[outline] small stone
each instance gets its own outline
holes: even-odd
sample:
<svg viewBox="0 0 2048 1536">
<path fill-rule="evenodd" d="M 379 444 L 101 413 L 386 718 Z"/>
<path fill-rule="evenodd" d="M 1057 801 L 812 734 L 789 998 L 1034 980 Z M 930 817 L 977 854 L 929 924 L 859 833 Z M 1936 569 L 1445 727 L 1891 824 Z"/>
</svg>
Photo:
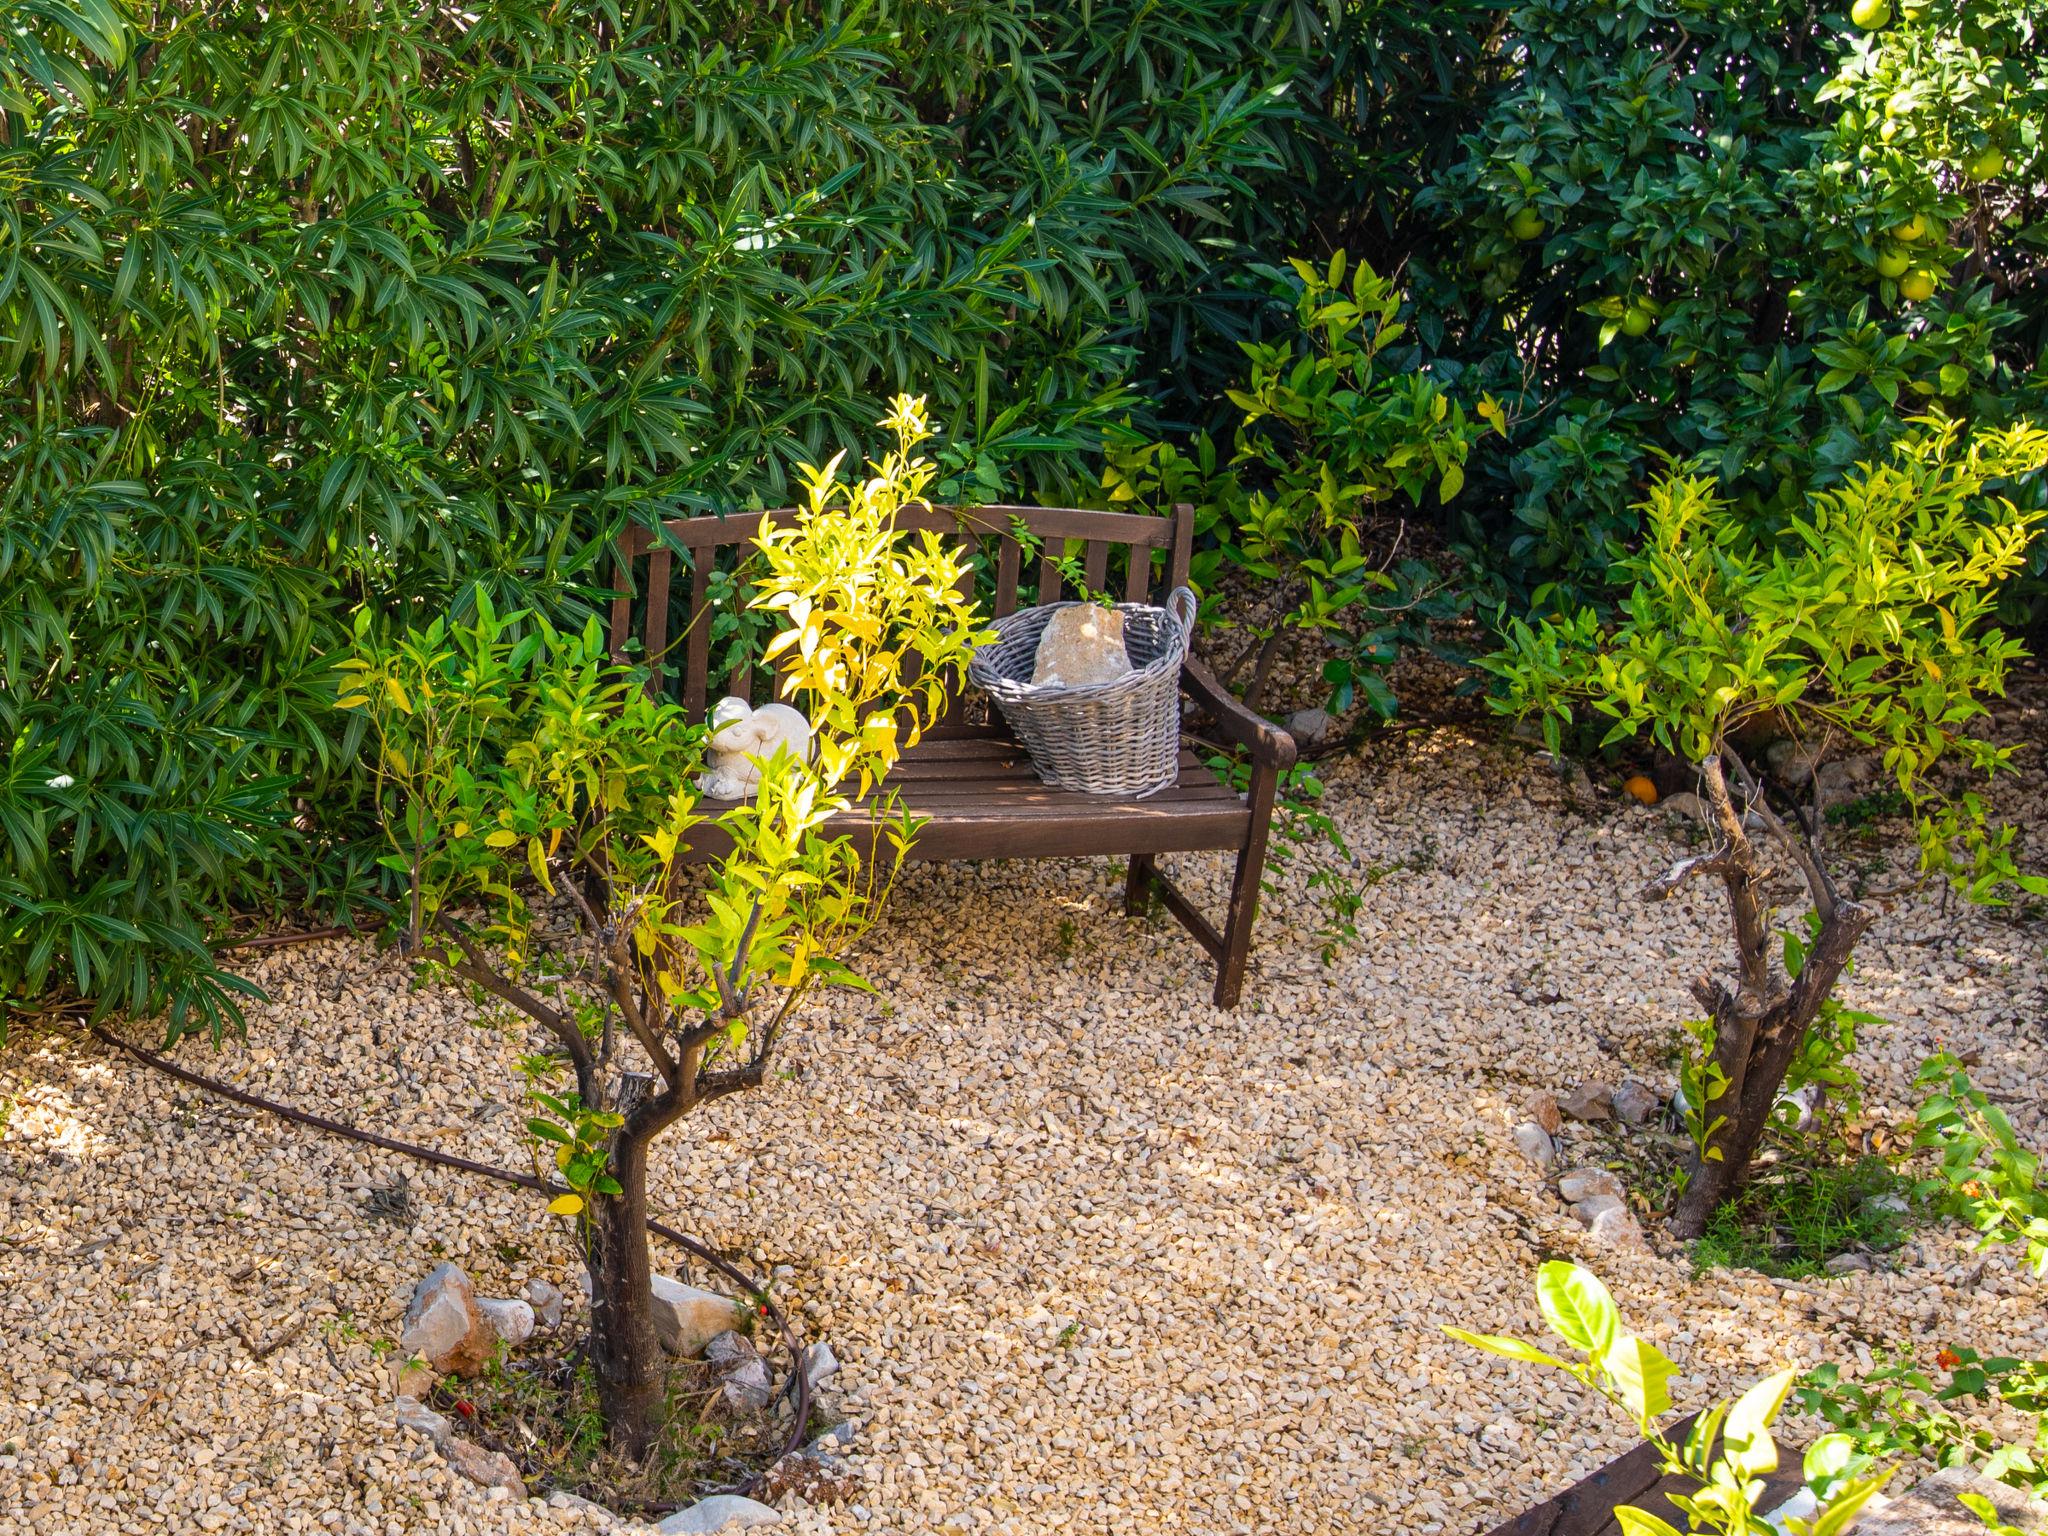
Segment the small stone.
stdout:
<svg viewBox="0 0 2048 1536">
<path fill-rule="evenodd" d="M 1626 1124 L 1636 1126 L 1644 1124 L 1656 1115 L 1661 1105 L 1660 1097 L 1646 1085 L 1634 1079 L 1626 1079 L 1613 1090 L 1612 1105 L 1615 1115 Z"/>
<path fill-rule="evenodd" d="M 1582 1223 L 1590 1228 L 1599 1215 L 1609 1211 L 1626 1209 L 1625 1199 L 1620 1195 L 1602 1191 L 1588 1194 L 1573 1203 L 1573 1213 Z"/>
<path fill-rule="evenodd" d="M 1707 821 L 1711 814 L 1705 800 L 1690 791 L 1681 791 L 1663 797 L 1657 804 L 1657 809 L 1673 821 Z"/>
<path fill-rule="evenodd" d="M 547 1496 L 546 1503 L 549 1508 L 595 1519 L 602 1523 L 609 1522 L 613 1517 L 612 1512 L 594 1501 L 563 1490 L 556 1490 Z"/>
<path fill-rule="evenodd" d="M 779 1523 L 782 1517 L 776 1510 L 755 1500 L 732 1494 L 718 1494 L 664 1517 L 654 1528 L 664 1536 L 710 1536 L 730 1524 L 741 1530 Z"/>
<path fill-rule="evenodd" d="M 446 1416 L 427 1407 L 415 1397 L 405 1395 L 397 1398 L 394 1404 L 396 1422 L 402 1427 L 414 1430 L 439 1445 L 447 1438 L 453 1427 Z"/>
<path fill-rule="evenodd" d="M 526 1497 L 525 1485 L 515 1463 L 502 1452 L 490 1451 L 458 1436 L 450 1436 L 441 1443 L 443 1454 L 454 1469 L 467 1479 L 487 1488 L 502 1488 L 520 1500 Z"/>
<path fill-rule="evenodd" d="M 653 1276 L 654 1321 L 665 1350 L 681 1358 L 697 1358 L 712 1338 L 731 1330 L 740 1318 L 739 1305 L 730 1298 L 678 1282 L 670 1277 Z"/>
<path fill-rule="evenodd" d="M 478 1298 L 477 1308 L 497 1337 L 510 1347 L 517 1347 L 531 1337 L 535 1327 L 535 1309 L 524 1299 Z"/>
<path fill-rule="evenodd" d="M 532 1309 L 539 1324 L 551 1330 L 561 1325 L 564 1296 L 560 1289 L 544 1279 L 530 1278 L 522 1285 L 521 1296 Z"/>
<path fill-rule="evenodd" d="M 809 1346 L 804 1353 L 804 1367 L 807 1384 L 814 1390 L 839 1372 L 840 1364 L 828 1343 L 820 1341 Z"/>
<path fill-rule="evenodd" d="M 1562 1130 L 1562 1116 L 1556 1097 L 1547 1091 L 1538 1091 L 1530 1095 L 1524 1106 L 1525 1118 L 1539 1126 L 1547 1135 L 1555 1136 Z"/>
<path fill-rule="evenodd" d="M 403 1320 L 399 1346 L 408 1358 L 417 1356 L 439 1372 L 472 1375 L 490 1357 L 496 1336 L 478 1308 L 472 1285 L 460 1267 L 448 1261 L 437 1265 L 417 1286 Z"/>
<path fill-rule="evenodd" d="M 750 1338 L 736 1331 L 729 1329 L 709 1339 L 703 1349 L 702 1356 L 720 1376 L 750 1360 L 759 1360 L 759 1351 Z"/>
<path fill-rule="evenodd" d="M 1123 612 L 1091 603 L 1079 603 L 1056 611 L 1044 628 L 1036 651 L 1032 681 L 1034 685 L 1071 687 L 1107 683 L 1129 674 L 1133 669 L 1125 644 Z"/>
<path fill-rule="evenodd" d="M 1862 1202 L 1863 1211 L 1874 1213 L 1884 1212 L 1900 1215 L 1909 1214 L 1911 1207 L 1906 1198 L 1900 1195 L 1888 1193 L 1872 1196 Z"/>
<path fill-rule="evenodd" d="M 1595 1196 L 1606 1196 L 1619 1200 L 1625 1198 L 1625 1189 L 1619 1178 L 1607 1169 L 1587 1166 L 1573 1169 L 1561 1175 L 1558 1181 L 1558 1192 L 1565 1203 L 1575 1205 Z"/>
<path fill-rule="evenodd" d="M 1605 1084 L 1584 1083 L 1577 1086 L 1559 1102 L 1563 1115 L 1582 1122 L 1603 1121 L 1611 1118 L 1613 1113 L 1613 1093 Z"/>
<path fill-rule="evenodd" d="M 1844 1253 L 1833 1256 L 1824 1262 L 1823 1268 L 1826 1273 L 1833 1275 L 1842 1275 L 1855 1272 L 1869 1272 L 1872 1268 L 1872 1263 L 1868 1256 L 1857 1253 Z"/>
<path fill-rule="evenodd" d="M 1630 1248 L 1643 1246 L 1643 1235 L 1633 1215 L 1620 1201 L 1606 1203 L 1606 1197 L 1595 1197 L 1598 1207 L 1587 1221 L 1589 1237 L 1598 1245 L 1609 1248 Z M 1583 1212 L 1583 1206 L 1574 1209 Z"/>
<path fill-rule="evenodd" d="M 772 1398 L 772 1383 L 766 1364 L 757 1357 L 739 1362 L 722 1375 L 721 1397 L 730 1412 L 737 1414 L 755 1413 L 765 1410 Z"/>
<path fill-rule="evenodd" d="M 813 1505 L 835 1504 L 848 1501 L 858 1495 L 861 1486 L 859 1475 L 849 1463 L 837 1456 L 817 1450 L 805 1450 L 784 1455 L 764 1475 L 759 1491 L 765 1499 L 775 1500 L 791 1494 Z"/>
<path fill-rule="evenodd" d="M 416 1358 L 406 1358 L 394 1362 L 392 1369 L 394 1397 L 424 1400 L 440 1379 L 438 1374 Z"/>
<path fill-rule="evenodd" d="M 1529 1161 L 1547 1172 L 1557 1161 L 1557 1149 L 1550 1135 L 1539 1125 L 1532 1121 L 1526 1121 L 1515 1125 L 1512 1135 L 1517 1148 Z"/>
<path fill-rule="evenodd" d="M 1299 748 L 1309 748 L 1317 745 L 1327 737 L 1331 729 L 1332 718 L 1326 709 L 1318 707 L 1296 710 L 1287 717 L 1285 728 Z"/>
<path fill-rule="evenodd" d="M 1813 777 L 1822 760 L 1824 748 L 1821 743 L 1802 743 L 1790 738 L 1779 738 L 1771 743 L 1765 753 L 1765 760 L 1772 774 L 1785 784 L 1802 787 Z"/>
</svg>

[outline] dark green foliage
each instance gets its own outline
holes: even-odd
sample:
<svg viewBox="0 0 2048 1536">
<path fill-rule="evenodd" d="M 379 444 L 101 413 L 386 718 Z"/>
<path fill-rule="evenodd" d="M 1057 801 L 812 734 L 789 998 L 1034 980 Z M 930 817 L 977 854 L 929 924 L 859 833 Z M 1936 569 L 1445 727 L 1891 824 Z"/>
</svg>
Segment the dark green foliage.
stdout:
<svg viewBox="0 0 2048 1536">
<path fill-rule="evenodd" d="M 8 7 L 0 38 L 0 722 L 9 743 L 0 800 L 0 1004 L 59 985 L 112 1006 L 173 1006 L 172 1026 L 232 1017 L 202 941 L 229 908 L 353 890 L 361 786 L 356 727 L 329 713 L 329 666 L 359 605 L 384 622 L 471 611 L 474 591 L 576 624 L 608 574 L 598 555 L 626 519 L 787 500 L 792 465 L 862 439 L 899 386 L 930 393 L 954 494 L 1040 495 L 1089 483 L 1103 425 L 1143 406 L 1126 381 L 1191 359 L 1248 318 L 1224 279 L 1259 239 L 1298 236 L 1326 142 L 1308 120 L 1326 12 L 1304 3 L 759 5 L 656 0 L 438 9 L 323 0 L 261 8 L 42 0 Z"/>
<path fill-rule="evenodd" d="M 1535 0 L 1512 11 L 1499 49 L 1526 57 L 1468 129 L 1462 158 L 1423 199 L 1442 223 L 1415 286 L 1423 342 L 1453 349 L 1469 371 L 1464 386 L 1499 394 L 1515 424 L 1513 450 L 1479 464 L 1465 534 L 1511 593 L 1554 581 L 1599 596 L 1614 543 L 1633 541 L 1643 486 L 1671 454 L 1716 477 L 1755 526 L 1769 530 L 1932 407 L 1994 425 L 2043 403 L 2036 360 L 2048 311 L 2042 285 L 2048 214 L 2037 193 L 2048 157 L 2039 129 L 2048 108 L 2048 7 L 2039 0 L 1994 0 L 1965 8 L 1909 4 L 1884 32 L 1861 34 L 1839 9 L 1789 0 L 1633 0 L 1611 5 Z M 2003 168 L 1980 179 L 1978 157 L 1998 145 Z"/>
</svg>

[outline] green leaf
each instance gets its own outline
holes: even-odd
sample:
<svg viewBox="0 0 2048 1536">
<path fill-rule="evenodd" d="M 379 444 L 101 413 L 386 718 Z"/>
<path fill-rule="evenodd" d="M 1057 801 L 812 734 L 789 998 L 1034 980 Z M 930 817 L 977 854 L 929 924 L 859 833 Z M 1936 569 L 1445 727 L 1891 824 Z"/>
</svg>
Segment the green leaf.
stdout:
<svg viewBox="0 0 2048 1536">
<path fill-rule="evenodd" d="M 1648 1425 L 1671 1407 L 1667 1383 L 1676 1372 L 1672 1362 L 1652 1345 L 1634 1335 L 1621 1335 L 1596 1352 L 1596 1360 L 1613 1384 L 1624 1405 L 1634 1414 L 1639 1424 Z"/>
<path fill-rule="evenodd" d="M 1445 1325 L 1442 1330 L 1449 1336 L 1483 1351 L 1523 1362 L 1568 1368 L 1568 1363 L 1521 1340 L 1507 1336 L 1474 1333 Z"/>
<path fill-rule="evenodd" d="M 1723 1433 L 1724 1452 L 1730 1464 L 1744 1477 L 1760 1476 L 1776 1469 L 1778 1462 L 1777 1450 L 1769 1430 L 1799 1373 L 1789 1368 L 1757 1382 L 1737 1400 L 1726 1421 Z"/>
<path fill-rule="evenodd" d="M 1553 1331 L 1570 1346 L 1597 1355 L 1620 1333 L 1619 1311 L 1606 1287 L 1590 1272 L 1568 1262 L 1553 1260 L 1539 1266 L 1536 1289 L 1539 1308 Z"/>
<path fill-rule="evenodd" d="M 1623 1536 L 1682 1536 L 1678 1529 L 1653 1514 L 1635 1507 L 1623 1505 L 1615 1507 L 1614 1516 Z"/>
</svg>

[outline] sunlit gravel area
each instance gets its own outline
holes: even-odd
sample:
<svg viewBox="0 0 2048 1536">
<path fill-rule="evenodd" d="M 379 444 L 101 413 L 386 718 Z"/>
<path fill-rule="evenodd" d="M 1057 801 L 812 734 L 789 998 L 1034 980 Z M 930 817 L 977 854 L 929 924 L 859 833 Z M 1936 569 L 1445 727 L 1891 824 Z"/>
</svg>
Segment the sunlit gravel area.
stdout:
<svg viewBox="0 0 2048 1536">
<path fill-rule="evenodd" d="M 1683 1372 L 1676 1396 L 1692 1406 L 1786 1361 L 1867 1363 L 1886 1341 L 2048 1355 L 2048 1309 L 2011 1254 L 1973 1255 L 1956 1228 L 1926 1228 L 1878 1271 L 1798 1283 L 1692 1269 L 1646 1219 L 1649 1249 L 1599 1251 L 1508 1136 L 1529 1093 L 1633 1075 L 1668 1093 L 1687 980 L 1721 956 L 1721 907 L 1708 887 L 1647 907 L 1634 894 L 1680 847 L 1672 819 L 1604 789 L 1585 802 L 1525 749 L 1447 726 L 1388 738 L 1330 772 L 1330 801 L 1371 884 L 1353 949 L 1324 964 L 1296 867 L 1269 905 L 1243 1010 L 1212 1009 L 1205 959 L 1170 921 L 1126 919 L 1108 861 L 919 867 L 862 958 L 880 993 L 810 1017 L 771 1088 L 715 1105 L 664 1143 L 653 1194 L 669 1218 L 758 1267 L 791 1266 L 779 1293 L 840 1358 L 864 1489 L 856 1504 L 785 1512 L 784 1531 L 1194 1533 L 1480 1532 L 1626 1449 L 1632 1437 L 1567 1383 L 1470 1353 L 1438 1329 L 1533 1330 L 1532 1270 L 1552 1255 L 1591 1262 Z M 149 1532 L 557 1532 L 593 1519 L 461 1483 L 426 1441 L 394 1425 L 385 1348 L 415 1281 L 444 1254 L 497 1296 L 535 1275 L 570 1286 L 566 1232 L 533 1196 L 309 1132 L 177 1086 L 59 1021 L 19 1030 L 0 1058 L 0 1530 L 49 1536 Z M 268 951 L 248 965 L 272 999 L 252 1012 L 247 1043 L 182 1045 L 179 1062 L 298 1105 L 491 1163 L 522 1165 L 515 1059 L 538 1043 L 359 941 Z M 1902 1115 L 1917 1061 L 1943 1043 L 1980 1051 L 1977 1073 L 2035 1145 L 2048 1144 L 2048 922 L 1956 909 L 1927 893 L 1890 901 L 1846 993 L 1886 1019 L 1858 1057 L 1872 1106 Z M 2037 772 L 1998 796 L 2048 850 L 2048 795 Z M 1220 855 L 1168 861 L 1200 902 L 1220 909 L 1227 873 Z M 2011 722 L 2016 737 L 2044 735 L 2038 710 Z"/>
</svg>

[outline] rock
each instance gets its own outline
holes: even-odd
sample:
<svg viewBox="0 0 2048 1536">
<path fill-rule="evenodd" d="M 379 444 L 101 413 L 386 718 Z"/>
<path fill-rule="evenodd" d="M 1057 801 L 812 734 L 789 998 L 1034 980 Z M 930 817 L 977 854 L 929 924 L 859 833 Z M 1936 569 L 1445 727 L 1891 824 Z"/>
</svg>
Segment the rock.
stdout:
<svg viewBox="0 0 2048 1536">
<path fill-rule="evenodd" d="M 1836 760 L 1821 764 L 1815 775 L 1816 799 L 1823 807 L 1854 799 L 1876 784 L 1882 772 L 1882 757 L 1874 754 Z"/>
<path fill-rule="evenodd" d="M 1823 1270 L 1830 1275 L 1842 1275 L 1855 1272 L 1869 1272 L 1872 1268 L 1872 1262 L 1866 1255 L 1855 1253 L 1844 1253 L 1833 1256 L 1823 1263 Z"/>
<path fill-rule="evenodd" d="M 396 1399 L 394 1405 L 396 1422 L 402 1427 L 414 1430 L 439 1445 L 448 1437 L 452 1429 L 451 1421 L 444 1415 L 427 1407 L 416 1398 L 409 1395 L 402 1395 Z"/>
<path fill-rule="evenodd" d="M 535 1310 L 526 1300 L 518 1299 L 478 1298 L 477 1308 L 498 1338 L 511 1347 L 517 1347 L 531 1337 L 535 1327 Z"/>
<path fill-rule="evenodd" d="M 1562 1116 L 1557 1100 L 1553 1094 L 1541 1090 L 1531 1094 L 1524 1106 L 1525 1118 L 1539 1126 L 1547 1135 L 1554 1136 L 1562 1130 Z"/>
<path fill-rule="evenodd" d="M 1608 1196 L 1618 1200 L 1625 1198 L 1625 1188 L 1617 1176 L 1607 1169 L 1587 1166 L 1573 1169 L 1561 1175 L 1558 1181 L 1558 1192 L 1565 1203 L 1575 1205 L 1596 1195 Z"/>
<path fill-rule="evenodd" d="M 1591 1239 L 1603 1247 L 1641 1247 L 1642 1231 L 1628 1205 L 1611 1194 L 1596 1194 L 1576 1204 L 1571 1209 Z"/>
<path fill-rule="evenodd" d="M 1328 712 L 1320 707 L 1297 710 L 1287 717 L 1285 728 L 1299 748 L 1306 749 L 1317 745 L 1327 737 L 1333 721 Z"/>
<path fill-rule="evenodd" d="M 755 1500 L 736 1495 L 720 1493 L 664 1517 L 654 1528 L 664 1536 L 709 1536 L 731 1524 L 738 1530 L 779 1523 L 782 1517 L 776 1510 Z"/>
<path fill-rule="evenodd" d="M 860 1493 L 860 1477 L 852 1466 L 840 1457 L 812 1449 L 785 1454 L 772 1465 L 762 1479 L 759 1490 L 763 1498 L 775 1501 L 792 1494 L 814 1505 L 834 1504 L 849 1501 Z"/>
<path fill-rule="evenodd" d="M 772 1383 L 766 1364 L 757 1357 L 738 1363 L 722 1376 L 721 1397 L 728 1410 L 737 1415 L 760 1412 L 766 1409 L 773 1396 Z"/>
<path fill-rule="evenodd" d="M 709 1339 L 702 1350 L 702 1356 L 713 1368 L 717 1374 L 722 1375 L 748 1361 L 759 1359 L 759 1351 L 750 1338 L 731 1328 Z"/>
<path fill-rule="evenodd" d="M 1557 1149 L 1550 1135 L 1532 1120 L 1515 1125 L 1512 1134 L 1517 1149 L 1531 1162 L 1546 1172 L 1556 1164 Z"/>
<path fill-rule="evenodd" d="M 544 1279 L 530 1278 L 522 1285 L 521 1296 L 532 1309 L 539 1324 L 550 1329 L 561 1326 L 564 1297 L 563 1291 Z"/>
<path fill-rule="evenodd" d="M 701 1355 L 707 1343 L 717 1335 L 731 1330 L 740 1317 L 739 1305 L 728 1297 L 683 1284 L 667 1276 L 653 1276 L 654 1320 L 663 1345 L 669 1353 L 687 1359 Z"/>
<path fill-rule="evenodd" d="M 1810 1128 L 1822 1099 L 1822 1091 L 1818 1084 L 1807 1084 L 1780 1098 L 1774 1108 L 1774 1117 L 1780 1126 L 1795 1131 L 1803 1131 Z"/>
<path fill-rule="evenodd" d="M 1868 1198 L 1862 1202 L 1862 1209 L 1867 1212 L 1886 1212 L 1901 1215 L 1909 1214 L 1911 1206 L 1905 1197 L 1897 1194 L 1880 1194 Z"/>
<path fill-rule="evenodd" d="M 1707 804 L 1700 796 L 1688 791 L 1680 791 L 1663 797 L 1657 804 L 1657 809 L 1675 822 L 1689 820 L 1704 822 L 1710 818 L 1711 813 Z"/>
<path fill-rule="evenodd" d="M 1611 1118 L 1613 1113 L 1613 1093 L 1605 1084 L 1585 1083 L 1577 1086 L 1559 1102 L 1563 1115 L 1582 1122 L 1603 1121 Z"/>
<path fill-rule="evenodd" d="M 547 1495 L 546 1504 L 551 1509 L 572 1513 L 596 1520 L 600 1523 L 609 1523 L 614 1517 L 611 1511 L 591 1500 L 563 1490 L 557 1490 Z"/>
<path fill-rule="evenodd" d="M 1822 761 L 1823 747 L 1817 743 L 1802 743 L 1790 738 L 1778 738 L 1766 749 L 1765 760 L 1772 774 L 1787 785 L 1802 787 L 1814 776 Z"/>
<path fill-rule="evenodd" d="M 1111 682 L 1133 671 L 1125 643 L 1123 613 L 1091 603 L 1079 603 L 1056 611 L 1043 631 L 1036 651 L 1032 681 L 1034 685 L 1079 686 Z"/>
<path fill-rule="evenodd" d="M 858 1422 L 851 1419 L 843 1419 L 826 1429 L 813 1439 L 807 1448 L 812 1451 L 828 1454 L 845 1451 L 851 1447 L 858 1432 Z"/>
<path fill-rule="evenodd" d="M 822 1340 L 809 1346 L 803 1354 L 806 1382 L 814 1390 L 840 1371 L 840 1365 L 829 1344 Z"/>
<path fill-rule="evenodd" d="M 396 1361 L 391 1368 L 394 1397 L 423 1400 L 439 1380 L 439 1375 L 426 1365 L 409 1358 Z"/>
<path fill-rule="evenodd" d="M 417 1286 L 404 1317 L 398 1346 L 407 1357 L 419 1357 L 437 1371 L 467 1376 L 476 1372 L 490 1356 L 497 1336 L 477 1306 L 473 1288 L 462 1269 L 449 1261 L 437 1265 Z"/>
<path fill-rule="evenodd" d="M 515 1463 L 502 1452 L 490 1451 L 458 1436 L 450 1436 L 441 1443 L 443 1454 L 454 1469 L 467 1479 L 487 1488 L 503 1488 L 520 1500 L 526 1497 L 525 1485 Z"/>
<path fill-rule="evenodd" d="M 1992 1504 L 2000 1521 L 2031 1535 L 2048 1531 L 2048 1505 L 2013 1487 L 1992 1480 L 1971 1468 L 1948 1468 L 1922 1481 L 1904 1496 L 1868 1510 L 1855 1522 L 1855 1536 L 1986 1536 L 1986 1522 L 1957 1499 L 1961 1493 L 1973 1493 Z"/>
<path fill-rule="evenodd" d="M 1636 1126 L 1644 1124 L 1656 1115 L 1661 1105 L 1661 1098 L 1645 1084 L 1633 1079 L 1626 1079 L 1613 1090 L 1612 1107 L 1615 1115 L 1626 1124 Z"/>
</svg>

